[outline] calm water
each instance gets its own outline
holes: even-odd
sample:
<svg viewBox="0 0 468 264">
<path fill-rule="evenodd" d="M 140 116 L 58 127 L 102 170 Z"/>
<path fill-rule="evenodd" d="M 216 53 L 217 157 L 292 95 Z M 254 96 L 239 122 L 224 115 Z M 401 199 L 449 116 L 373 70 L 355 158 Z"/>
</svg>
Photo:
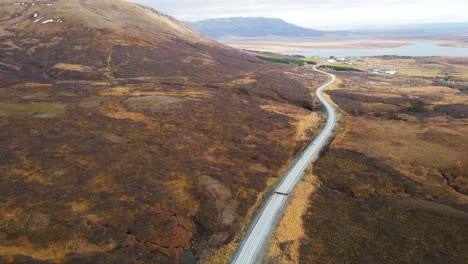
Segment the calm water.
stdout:
<svg viewBox="0 0 468 264">
<path fill-rule="evenodd" d="M 316 49 L 300 53 L 298 55 L 309 56 L 315 56 L 328 57 L 332 56 L 341 57 L 360 57 L 389 55 L 404 56 L 436 56 L 459 57 L 468 57 L 468 48 L 451 47 L 439 46 L 438 44 L 428 43 L 417 43 L 415 44 L 410 44 L 395 48 L 373 49 Z"/>
</svg>

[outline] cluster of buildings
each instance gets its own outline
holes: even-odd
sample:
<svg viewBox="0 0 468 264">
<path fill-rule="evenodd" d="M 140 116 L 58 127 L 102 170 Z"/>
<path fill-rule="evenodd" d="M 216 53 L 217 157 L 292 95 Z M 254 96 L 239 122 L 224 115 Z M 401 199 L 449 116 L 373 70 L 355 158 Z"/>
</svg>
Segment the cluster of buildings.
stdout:
<svg viewBox="0 0 468 264">
<path fill-rule="evenodd" d="M 383 69 L 379 68 L 373 68 L 375 69 L 371 69 L 370 68 L 369 73 L 379 75 L 394 75 L 398 72 L 394 70 Z"/>
<path fill-rule="evenodd" d="M 357 64 L 354 60 L 348 59 L 344 57 L 338 57 L 332 56 L 326 60 L 328 61 L 326 62 L 333 63 L 340 62 L 348 65 L 352 65 Z M 382 75 L 394 75 L 398 72 L 396 71 L 387 69 L 375 68 L 374 69 L 370 69 L 367 71 L 371 74 Z M 362 59 L 362 58 L 358 57 L 360 58 L 352 58 L 355 59 L 357 61 L 364 61 L 368 59 L 366 58 Z"/>
<path fill-rule="evenodd" d="M 331 56 L 331 58 L 330 56 L 328 60 L 327 58 L 327 62 L 332 63 L 339 62 L 339 61 L 341 62 L 346 60 L 346 58 L 342 57 L 339 58 L 334 56 Z"/>
<path fill-rule="evenodd" d="M 341 62 L 348 65 L 351 65 L 356 64 L 350 59 L 345 58 L 347 57 L 339 57 L 331 56 L 328 60 L 327 58 L 327 62 L 332 63 Z"/>
<path fill-rule="evenodd" d="M 360 63 L 358 62 L 364 62 L 368 60 L 368 58 L 355 57 L 351 58 L 341 57 L 332 56 L 325 60 L 329 63 L 341 63 L 349 65 L 355 65 Z M 367 72 L 371 74 L 380 75 L 385 75 L 389 76 L 397 74 L 397 71 L 389 69 L 381 68 L 372 68 L 367 71 Z"/>
</svg>

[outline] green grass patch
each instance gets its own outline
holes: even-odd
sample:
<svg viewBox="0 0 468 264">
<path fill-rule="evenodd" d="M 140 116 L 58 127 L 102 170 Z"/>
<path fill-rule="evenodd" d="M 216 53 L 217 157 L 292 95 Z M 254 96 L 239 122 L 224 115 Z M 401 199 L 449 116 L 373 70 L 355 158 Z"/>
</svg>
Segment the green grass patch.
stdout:
<svg viewBox="0 0 468 264">
<path fill-rule="evenodd" d="M 442 80 L 446 82 L 463 82 L 465 81 L 461 78 L 454 76 L 450 76 L 452 75 L 444 77 L 438 77 L 438 76 L 435 78 Z"/>
<path fill-rule="evenodd" d="M 23 115 L 31 115 L 38 114 L 36 115 L 47 114 L 59 114 L 65 112 L 65 105 L 56 103 L 8 103 L 2 102 L 0 105 L 0 116 Z"/>
<path fill-rule="evenodd" d="M 291 55 L 292 57 L 302 59 L 306 59 L 306 57 L 302 55 Z"/>
<path fill-rule="evenodd" d="M 305 64 L 305 62 L 301 60 L 294 59 L 278 58 L 266 57 L 260 56 L 256 56 L 260 59 L 273 62 L 287 64 L 295 64 L 300 66 L 304 66 Z"/>
<path fill-rule="evenodd" d="M 315 65 L 321 62 L 322 60 L 318 58 L 310 57 L 302 59 L 302 60 L 306 62 L 310 62 L 310 64 Z"/>
<path fill-rule="evenodd" d="M 362 72 L 362 70 L 350 67 L 338 66 L 326 65 L 322 65 L 318 68 L 323 69 L 329 69 L 337 71 L 341 71 L 356 72 Z"/>
</svg>

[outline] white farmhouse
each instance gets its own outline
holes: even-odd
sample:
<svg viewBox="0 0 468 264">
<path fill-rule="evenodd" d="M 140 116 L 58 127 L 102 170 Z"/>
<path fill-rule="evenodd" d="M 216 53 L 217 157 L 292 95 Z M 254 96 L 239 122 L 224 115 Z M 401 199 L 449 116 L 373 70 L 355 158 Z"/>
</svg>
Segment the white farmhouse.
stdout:
<svg viewBox="0 0 468 264">
<path fill-rule="evenodd" d="M 397 71 L 385 69 L 376 68 L 375 69 L 371 69 L 368 71 L 372 74 L 381 75 L 394 75 L 398 72 Z"/>
</svg>

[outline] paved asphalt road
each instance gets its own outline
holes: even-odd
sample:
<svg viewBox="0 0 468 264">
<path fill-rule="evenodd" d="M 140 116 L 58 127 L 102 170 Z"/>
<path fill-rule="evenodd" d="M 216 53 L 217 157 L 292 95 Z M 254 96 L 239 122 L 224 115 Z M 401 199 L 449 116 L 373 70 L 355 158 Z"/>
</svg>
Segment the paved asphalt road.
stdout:
<svg viewBox="0 0 468 264">
<path fill-rule="evenodd" d="M 273 233 L 289 201 L 289 195 L 284 194 L 290 194 L 302 178 L 305 170 L 309 165 L 317 159 L 320 152 L 326 145 L 331 137 L 337 121 L 337 116 L 334 107 L 326 100 L 322 94 L 323 90 L 331 84 L 335 82 L 336 78 L 334 75 L 321 71 L 314 67 L 315 71 L 328 75 L 330 77 L 330 81 L 319 88 L 316 92 L 317 97 L 326 108 L 328 117 L 326 125 L 323 129 L 320 134 L 307 148 L 301 155 L 290 169 L 282 181 L 277 187 L 274 192 L 260 212 L 257 216 L 247 232 L 238 250 L 231 261 L 232 264 L 242 264 L 257 263 L 261 262 Z"/>
</svg>

